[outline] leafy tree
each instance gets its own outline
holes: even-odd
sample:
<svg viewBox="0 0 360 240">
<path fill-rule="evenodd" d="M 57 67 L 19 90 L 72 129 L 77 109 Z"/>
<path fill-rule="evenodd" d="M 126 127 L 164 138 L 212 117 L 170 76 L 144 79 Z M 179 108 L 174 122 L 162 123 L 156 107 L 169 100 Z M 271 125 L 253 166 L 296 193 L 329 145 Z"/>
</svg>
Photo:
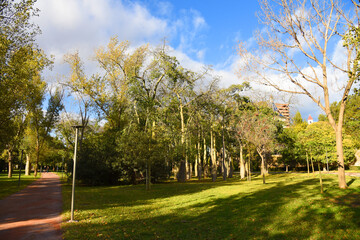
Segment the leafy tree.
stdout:
<svg viewBox="0 0 360 240">
<path fill-rule="evenodd" d="M 242 75 L 248 74 L 251 79 L 256 79 L 260 82 L 277 90 L 293 94 L 305 95 L 314 101 L 326 114 L 336 136 L 336 143 L 338 170 L 339 188 L 347 188 L 345 177 L 342 128 L 345 108 L 350 91 L 354 83 L 359 77 L 358 65 L 359 59 L 359 46 L 357 25 L 359 20 L 358 7 L 354 6 L 351 13 L 345 12 L 337 0 L 325 1 L 314 0 L 276 1 L 260 0 L 261 9 L 260 20 L 266 26 L 263 31 L 258 31 L 256 36 L 257 44 L 254 49 L 248 49 L 241 43 L 239 47 L 239 53 L 243 60 Z M 331 83 L 330 73 L 332 69 L 346 74 L 347 78 L 343 89 L 337 122 L 330 108 L 330 94 L 329 87 Z M 347 61 L 338 65 L 331 57 L 330 46 L 342 39 L 344 40 L 344 47 Z M 290 84 L 284 84 L 285 80 Z M 320 92 L 321 96 L 316 94 Z"/>
<path fill-rule="evenodd" d="M 323 121 L 327 121 L 327 119 L 326 115 L 322 114 L 319 114 L 318 119 L 319 122 Z"/>
<path fill-rule="evenodd" d="M 11 137 L 7 144 L 7 148 L 6 150 L 7 154 L 8 168 L 8 178 L 12 178 L 13 158 L 14 152 L 18 150 L 20 146 L 24 133 L 24 132 L 26 125 L 26 119 L 21 117 L 22 116 L 15 116 L 15 119 L 13 119 L 13 126 L 12 124 L 13 130 L 14 130 L 16 131 L 15 135 Z"/>
<path fill-rule="evenodd" d="M 263 178 L 263 182 L 265 185 L 265 155 L 276 148 L 276 136 L 278 129 L 277 124 L 274 117 L 274 112 L 270 109 L 266 107 L 258 107 L 256 111 L 248 111 L 242 114 L 238 127 L 240 134 L 244 135 L 246 139 L 256 147 L 257 152 L 261 158 L 261 173 Z"/>
<path fill-rule="evenodd" d="M 230 109 L 230 117 L 228 125 L 232 126 L 231 129 L 231 135 L 235 135 L 235 139 L 236 139 L 239 145 L 239 157 L 240 179 L 244 179 L 247 171 L 246 169 L 246 165 L 245 161 L 243 157 L 243 150 L 246 144 L 246 140 L 243 133 L 236 130 L 236 127 L 243 111 L 248 110 L 253 108 L 252 104 L 248 97 L 242 95 L 241 92 L 247 90 L 251 87 L 247 81 L 242 84 L 236 85 L 231 85 L 228 89 L 224 89 L 223 92 L 227 95 L 228 99 L 228 105 Z"/>
<path fill-rule="evenodd" d="M 63 93 L 59 91 L 55 91 L 52 95 L 50 92 L 50 96 L 46 113 L 44 113 L 40 105 L 35 105 L 31 111 L 30 116 L 30 123 L 31 133 L 33 136 L 34 141 L 32 143 L 32 148 L 34 152 L 35 157 L 34 170 L 34 175 L 37 176 L 38 166 L 40 162 L 41 152 L 43 151 L 44 143 L 49 139 L 51 131 L 54 129 L 55 125 L 59 119 L 60 112 L 63 108 L 62 101 Z"/>
<path fill-rule="evenodd" d="M 360 95 L 354 94 L 349 96 L 349 99 L 345 110 L 344 121 L 345 132 L 350 135 L 351 135 L 353 139 L 354 139 L 357 146 L 358 147 L 360 147 L 360 109 L 359 107 Z M 340 106 L 339 102 L 334 102 L 331 106 L 331 110 L 336 116 Z"/>
<path fill-rule="evenodd" d="M 291 128 L 282 129 L 284 130 L 279 134 L 278 139 L 279 144 L 283 146 L 281 150 L 280 149 L 280 153 L 282 157 L 277 161 L 279 161 L 285 164 L 286 166 L 290 166 L 294 167 L 299 164 L 303 164 L 304 160 L 305 153 L 301 143 L 298 138 L 298 133 L 294 126 L 289 127 Z"/>
<path fill-rule="evenodd" d="M 304 139 L 305 146 L 309 151 L 315 161 L 324 164 L 328 162 L 335 166 L 337 157 L 336 154 L 336 148 L 335 135 L 330 124 L 326 121 L 323 122 L 318 122 L 308 125 L 304 133 L 300 137 Z M 344 133 L 343 132 L 344 140 L 344 148 L 345 164 L 348 165 L 354 161 L 354 150 L 355 146 L 350 136 Z"/>
<path fill-rule="evenodd" d="M 7 143 L 17 134 L 16 123 L 13 121 L 17 118 L 23 118 L 26 113 L 25 109 L 29 109 L 29 106 L 38 93 L 39 85 L 44 84 L 39 75 L 43 69 L 51 64 L 42 51 L 38 49 L 35 43 L 35 37 L 39 32 L 39 28 L 30 22 L 30 19 L 37 14 L 37 9 L 34 9 L 34 0 L 25 0 L 15 1 L 11 0 L 9 1 L 1 1 L 0 6 L 0 100 L 1 103 L 0 108 L 0 150 L 5 148 Z"/>
<path fill-rule="evenodd" d="M 187 161 L 186 148 L 187 141 L 186 137 L 187 131 L 187 123 L 191 120 L 190 115 L 191 110 L 190 109 L 191 104 L 195 103 L 196 100 L 210 91 L 213 86 L 213 82 L 210 83 L 208 87 L 210 89 L 196 89 L 195 86 L 201 86 L 201 82 L 207 73 L 208 69 L 201 73 L 196 73 L 182 67 L 176 58 L 168 56 L 167 60 L 166 58 L 169 74 L 169 78 L 166 86 L 169 96 L 173 95 L 174 99 L 171 101 L 178 106 L 178 111 L 180 119 L 180 129 L 181 143 L 183 150 L 183 158 L 179 164 L 179 170 L 177 176 L 178 181 L 183 182 L 186 180 L 187 171 L 188 165 Z"/>
</svg>

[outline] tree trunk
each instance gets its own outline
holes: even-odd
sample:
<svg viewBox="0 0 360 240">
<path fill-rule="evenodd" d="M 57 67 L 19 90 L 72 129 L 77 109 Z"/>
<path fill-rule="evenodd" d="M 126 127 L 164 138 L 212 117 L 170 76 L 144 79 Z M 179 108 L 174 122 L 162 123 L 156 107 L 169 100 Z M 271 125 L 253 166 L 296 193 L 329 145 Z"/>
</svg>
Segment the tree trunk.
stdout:
<svg viewBox="0 0 360 240">
<path fill-rule="evenodd" d="M 25 175 L 28 176 L 30 175 L 30 155 L 28 154 L 26 154 L 26 162 L 25 171 Z"/>
<path fill-rule="evenodd" d="M 207 158 L 206 144 L 206 140 L 204 136 L 203 137 L 203 152 L 204 150 L 203 157 L 203 165 L 205 169 L 204 170 L 204 178 L 208 177 L 209 168 Z"/>
<path fill-rule="evenodd" d="M 8 150 L 8 178 L 11 178 L 12 176 L 12 151 L 10 150 Z"/>
<path fill-rule="evenodd" d="M 251 160 L 249 155 L 248 171 L 248 180 L 251 181 L 251 161 L 249 160 Z"/>
<path fill-rule="evenodd" d="M 240 164 L 239 162 L 240 168 L 240 178 L 243 179 L 245 178 L 245 166 L 243 156 L 243 146 L 240 142 Z"/>
<path fill-rule="evenodd" d="M 251 181 L 251 155 L 250 146 L 248 146 L 249 155 L 248 162 L 248 181 Z"/>
<path fill-rule="evenodd" d="M 228 173 L 228 177 L 231 178 L 233 177 L 233 171 L 234 169 L 232 157 L 230 155 L 229 160 L 229 165 L 228 169 L 229 169 Z"/>
<path fill-rule="evenodd" d="M 308 156 L 308 152 L 306 152 L 306 157 L 307 165 L 308 177 L 310 177 L 310 170 Z"/>
<path fill-rule="evenodd" d="M 328 117 L 328 119 L 333 128 L 335 132 L 336 142 L 337 160 L 338 168 L 338 172 L 339 188 L 344 189 L 348 188 L 347 187 L 345 173 L 344 159 L 343 146 L 342 132 L 344 117 L 344 113 L 348 94 L 355 79 L 353 79 L 351 83 L 349 80 L 347 87 L 344 92 L 342 99 L 340 102 L 340 106 L 338 118 L 338 122 L 336 123 L 332 115 L 329 107 L 326 109 L 327 111 L 326 113 Z M 328 100 L 325 105 L 329 106 L 329 102 Z"/>
<path fill-rule="evenodd" d="M 268 159 L 270 154 L 269 152 L 265 152 L 264 157 L 264 169 L 266 176 L 269 172 L 269 170 L 268 161 L 269 163 Z"/>
<path fill-rule="evenodd" d="M 36 145 L 36 159 L 34 169 L 34 176 L 37 177 L 38 166 L 40 151 L 40 144 L 38 139 L 37 138 Z"/>
<path fill-rule="evenodd" d="M 146 168 L 146 190 L 150 190 L 151 188 L 151 166 L 148 160 L 147 159 Z"/>
<path fill-rule="evenodd" d="M 245 159 L 244 161 L 245 171 L 245 175 L 248 181 L 248 168 L 249 168 L 248 164 L 248 160 Z M 240 164 L 240 159 L 239 162 Z"/>
<path fill-rule="evenodd" d="M 261 155 L 261 162 L 262 160 L 261 165 L 261 173 L 263 180 L 263 184 L 267 183 L 265 181 L 265 164 L 264 157 L 265 156 Z"/>
<path fill-rule="evenodd" d="M 223 165 L 223 179 L 224 181 L 228 179 L 227 178 L 228 169 L 226 165 L 225 149 L 224 131 L 224 126 L 222 129 L 222 137 L 223 147 L 223 151 L 222 156 L 223 154 L 223 159 L 222 163 L 223 161 L 222 167 Z"/>
<path fill-rule="evenodd" d="M 313 163 L 312 154 L 310 154 L 310 158 L 312 167 L 313 176 L 315 177 L 314 167 Z"/>
<path fill-rule="evenodd" d="M 286 171 L 288 174 L 288 165 L 286 163 Z"/>
<path fill-rule="evenodd" d="M 189 179 L 189 169 L 188 154 L 188 142 L 186 136 L 185 137 L 185 165 L 186 169 L 185 167 L 186 171 L 185 169 L 186 175 L 186 179 Z"/>
<path fill-rule="evenodd" d="M 191 163 L 189 163 L 188 179 L 192 179 L 192 174 L 193 164 Z"/>
<path fill-rule="evenodd" d="M 265 157 L 262 151 L 260 150 L 262 149 L 257 149 L 257 151 L 261 158 L 261 173 L 263 180 L 263 184 L 267 183 L 265 181 L 265 159 L 264 159 Z"/>
<path fill-rule="evenodd" d="M 201 179 L 202 172 L 201 155 L 201 147 L 200 140 L 201 142 L 200 134 L 199 132 L 199 135 L 197 147 L 197 154 L 198 156 L 197 161 L 198 159 L 197 164 L 197 168 L 196 166 L 197 172 L 197 176 L 200 181 Z"/>
<path fill-rule="evenodd" d="M 328 174 L 329 172 L 329 166 L 327 154 L 327 149 L 326 151 L 326 158 L 327 170 Z"/>
<path fill-rule="evenodd" d="M 217 168 L 216 161 L 215 144 L 215 139 L 212 129 L 211 132 L 211 165 L 212 163 L 211 170 L 212 180 L 213 182 L 216 181 L 217 175 Z"/>
<path fill-rule="evenodd" d="M 186 180 L 186 168 L 185 161 L 183 160 L 179 162 L 181 163 L 180 164 L 179 169 L 177 174 L 177 178 L 178 182 L 185 182 Z"/>
<path fill-rule="evenodd" d="M 340 123 L 339 126 L 336 132 L 336 144 L 338 164 L 338 172 L 339 188 L 344 189 L 348 188 L 347 187 L 345 174 L 344 157 L 343 151 L 342 134 L 342 124 L 340 128 Z"/>
<path fill-rule="evenodd" d="M 186 180 L 187 174 L 186 170 L 187 166 L 187 164 L 185 161 L 186 156 L 185 141 L 185 127 L 183 111 L 183 107 L 181 103 L 180 104 L 179 108 L 180 108 L 181 127 L 181 143 L 183 151 L 183 158 L 180 162 L 179 170 L 177 174 L 177 180 L 180 182 L 185 182 Z"/>
<path fill-rule="evenodd" d="M 194 173 L 195 177 L 198 177 L 198 167 L 199 153 L 198 148 L 196 143 L 195 145 L 196 153 L 195 160 L 194 169 Z"/>
</svg>

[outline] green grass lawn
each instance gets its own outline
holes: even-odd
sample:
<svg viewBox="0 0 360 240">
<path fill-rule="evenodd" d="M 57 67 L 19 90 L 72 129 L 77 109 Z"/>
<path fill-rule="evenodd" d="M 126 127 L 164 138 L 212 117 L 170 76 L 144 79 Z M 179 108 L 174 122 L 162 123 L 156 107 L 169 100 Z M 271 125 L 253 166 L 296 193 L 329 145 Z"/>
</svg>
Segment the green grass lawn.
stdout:
<svg viewBox="0 0 360 240">
<path fill-rule="evenodd" d="M 226 182 L 220 181 L 213 183 L 207 180 L 200 182 L 195 180 L 190 182 L 181 184 L 175 182 L 153 185 L 151 191 L 145 192 L 145 185 L 129 186 L 99 187 L 76 187 L 75 218 L 79 222 L 71 223 L 66 222 L 70 217 L 70 210 L 71 186 L 66 184 L 63 188 L 64 208 L 62 227 L 65 239 L 359 239 L 360 233 L 360 178 L 347 178 L 350 187 L 346 190 L 338 190 L 337 185 L 337 175 L 324 175 L 324 194 L 320 194 L 319 179 L 308 178 L 306 174 L 277 174 L 267 177 L 267 184 L 263 185 L 261 178 L 257 177 L 250 182 L 233 179 Z"/>
<path fill-rule="evenodd" d="M 24 175 L 24 171 L 23 170 L 21 175 L 20 182 L 20 187 L 19 184 L 19 171 L 13 171 L 13 175 L 12 178 L 8 178 L 8 174 L 4 172 L 0 173 L 0 190 L 1 188 L 0 195 L 0 199 L 2 199 L 14 193 L 15 193 L 24 188 L 34 181 L 36 179 L 33 175 L 27 176 Z M 40 176 L 36 177 L 39 178 L 39 177 Z"/>
</svg>

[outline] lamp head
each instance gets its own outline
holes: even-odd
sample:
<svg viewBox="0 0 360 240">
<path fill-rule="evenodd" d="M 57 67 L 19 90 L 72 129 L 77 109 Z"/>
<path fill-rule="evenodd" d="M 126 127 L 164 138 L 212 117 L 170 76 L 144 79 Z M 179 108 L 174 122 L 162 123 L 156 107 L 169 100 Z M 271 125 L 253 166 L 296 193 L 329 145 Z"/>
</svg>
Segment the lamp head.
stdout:
<svg viewBox="0 0 360 240">
<path fill-rule="evenodd" d="M 83 128 L 85 127 L 81 125 L 73 125 L 72 127 L 76 129 Z"/>
</svg>

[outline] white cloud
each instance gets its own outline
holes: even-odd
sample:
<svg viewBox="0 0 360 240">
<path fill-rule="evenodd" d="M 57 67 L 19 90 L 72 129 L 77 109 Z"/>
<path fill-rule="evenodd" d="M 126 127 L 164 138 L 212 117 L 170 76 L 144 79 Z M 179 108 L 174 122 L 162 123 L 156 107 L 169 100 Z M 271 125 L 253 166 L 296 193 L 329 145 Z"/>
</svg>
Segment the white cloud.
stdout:
<svg viewBox="0 0 360 240">
<path fill-rule="evenodd" d="M 199 29 L 206 26 L 206 24 L 205 19 L 197 14 L 196 14 L 193 19 L 194 28 L 197 29 Z"/>
<path fill-rule="evenodd" d="M 207 23 L 200 13 L 194 10 L 184 10 L 179 18 L 170 20 L 153 16 L 145 7 L 135 3 L 105 0 L 101 1 L 93 0 L 81 0 L 77 1 L 67 0 L 39 0 L 36 5 L 41 11 L 37 22 L 43 32 L 38 41 L 41 47 L 49 54 L 53 54 L 56 58 L 53 75 L 66 74 L 69 70 L 62 60 L 64 54 L 78 50 L 81 57 L 85 62 L 85 69 L 91 72 L 97 68 L 96 63 L 88 60 L 93 54 L 95 49 L 108 43 L 110 37 L 117 35 L 120 41 L 129 40 L 135 47 L 146 42 L 156 45 L 165 37 L 180 39 L 180 45 L 171 48 L 170 54 L 176 56 L 183 66 L 194 71 L 202 71 L 204 67 L 203 62 L 207 49 L 200 45 L 203 30 L 207 29 Z M 231 55 L 226 62 L 214 67 L 213 75 L 220 77 L 219 85 L 226 88 L 232 84 L 237 84 L 243 81 L 236 73 L 241 60 L 237 55 Z M 252 83 L 253 89 L 253 94 L 262 92 L 266 95 L 279 95 L 262 85 Z M 166 16 L 172 11 L 172 6 L 164 2 L 159 2 L 161 6 L 158 10 L 161 15 Z M 254 40 L 252 37 L 248 42 L 251 46 Z"/>
<path fill-rule="evenodd" d="M 146 42 L 157 42 L 171 32 L 165 20 L 152 16 L 147 9 L 136 3 L 126 5 L 120 1 L 115 1 L 105 0 L 101 1 L 95 0 L 81 0 L 77 1 L 69 0 L 39 0 L 35 5 L 41 10 L 40 16 L 35 20 L 42 30 L 42 34 L 38 38 L 39 45 L 49 54 L 54 54 L 57 60 L 62 59 L 64 54 L 78 50 L 86 59 L 92 56 L 94 49 L 107 43 L 111 37 L 117 35 L 120 40 L 128 40 L 136 45 Z"/>
<path fill-rule="evenodd" d="M 194 57 L 198 57 L 199 49 L 204 49 L 204 44 L 203 40 L 204 36 L 202 32 L 207 29 L 208 26 L 205 20 L 201 15 L 201 13 L 195 10 L 192 9 L 188 10 L 182 10 L 180 18 L 175 21 L 173 25 L 174 27 L 174 34 L 180 41 L 179 45 L 175 47 L 181 51 L 185 53 Z"/>
<path fill-rule="evenodd" d="M 203 60 L 206 52 L 206 50 L 202 49 L 203 50 L 199 50 L 197 53 L 197 57 L 201 62 Z"/>
<path fill-rule="evenodd" d="M 119 41 L 129 40 L 133 48 L 145 43 L 150 43 L 150 45 L 158 45 L 165 37 L 171 40 L 176 39 L 180 39 L 179 44 L 175 48 L 184 55 L 188 55 L 201 61 L 204 59 L 206 51 L 204 47 L 199 46 L 200 32 L 207 27 L 206 21 L 197 10 L 181 10 L 179 17 L 173 16 L 169 17 L 173 10 L 173 6 L 168 2 L 164 1 L 157 2 L 157 11 L 160 16 L 156 17 L 143 5 L 129 1 L 95 0 L 37 0 L 36 7 L 40 9 L 40 16 L 34 20 L 40 26 L 42 33 L 38 38 L 38 42 L 41 48 L 49 55 L 55 56 L 55 63 L 52 73 L 46 72 L 47 79 L 55 79 L 57 75 L 67 73 L 68 69 L 63 63 L 63 56 L 68 53 L 72 53 L 78 51 L 85 64 L 85 68 L 89 73 L 94 73 L 96 69 L 96 64 L 90 60 L 94 54 L 94 50 L 101 46 L 105 46 L 109 41 L 110 37 L 118 36 Z"/>
<path fill-rule="evenodd" d="M 160 2 L 156 2 L 157 8 L 157 12 L 161 15 L 168 17 L 171 16 L 171 15 L 173 11 L 173 7 L 171 3 L 163 1 L 158 1 Z"/>
</svg>

